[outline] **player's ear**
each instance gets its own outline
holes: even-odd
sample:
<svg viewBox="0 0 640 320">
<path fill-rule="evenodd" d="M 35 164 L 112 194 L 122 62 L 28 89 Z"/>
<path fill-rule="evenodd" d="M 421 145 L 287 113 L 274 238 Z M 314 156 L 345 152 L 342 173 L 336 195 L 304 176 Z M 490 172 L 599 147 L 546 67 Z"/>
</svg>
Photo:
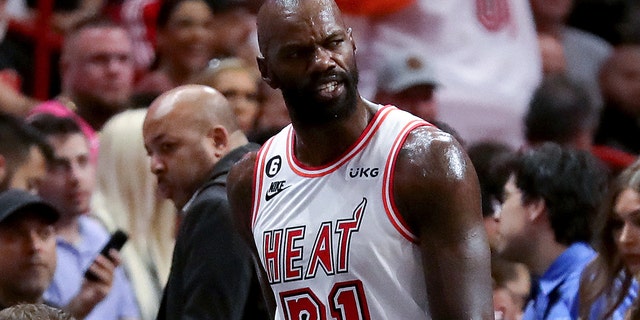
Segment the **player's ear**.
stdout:
<svg viewBox="0 0 640 320">
<path fill-rule="evenodd" d="M 354 54 L 357 50 L 357 48 L 355 42 L 353 38 L 353 32 L 351 27 L 350 26 L 347 30 L 347 33 L 349 40 L 351 43 L 353 50 Z"/>
<path fill-rule="evenodd" d="M 256 59 L 259 70 L 261 74 L 262 79 L 271 87 L 275 89 L 279 88 L 278 87 L 277 85 L 270 75 L 269 69 L 267 65 L 265 57 L 259 56 Z"/>
</svg>

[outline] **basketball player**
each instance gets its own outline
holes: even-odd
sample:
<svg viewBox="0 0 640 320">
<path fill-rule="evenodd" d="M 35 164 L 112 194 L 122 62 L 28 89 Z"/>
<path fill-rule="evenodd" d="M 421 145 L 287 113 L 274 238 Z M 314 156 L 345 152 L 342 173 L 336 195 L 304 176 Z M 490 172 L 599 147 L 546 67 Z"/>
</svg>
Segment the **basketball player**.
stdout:
<svg viewBox="0 0 640 320">
<path fill-rule="evenodd" d="M 459 144 L 449 135 L 394 107 L 376 105 L 361 98 L 357 90 L 358 76 L 355 60 L 355 44 L 333 0 L 315 0 L 301 1 L 267 0 L 258 14 L 258 34 L 261 56 L 258 61 L 262 76 L 269 85 L 282 91 L 292 122 L 258 151 L 238 162 L 228 178 L 228 191 L 235 218 L 243 234 L 251 243 L 261 267 L 263 284 L 272 294 L 271 305 L 277 319 L 493 319 L 492 311 L 489 248 L 481 217 L 479 187 L 473 167 Z"/>
</svg>

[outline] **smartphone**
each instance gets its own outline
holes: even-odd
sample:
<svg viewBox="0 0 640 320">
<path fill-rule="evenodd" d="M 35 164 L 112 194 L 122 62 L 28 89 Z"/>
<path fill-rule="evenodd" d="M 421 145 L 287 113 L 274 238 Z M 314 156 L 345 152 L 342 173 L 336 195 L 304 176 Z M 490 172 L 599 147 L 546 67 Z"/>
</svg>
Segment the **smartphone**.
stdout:
<svg viewBox="0 0 640 320">
<path fill-rule="evenodd" d="M 105 245 L 100 252 L 100 254 L 110 259 L 109 254 L 110 249 L 114 249 L 119 251 L 126 242 L 128 240 L 128 236 L 125 232 L 121 230 L 116 230 L 111 236 L 110 240 Z M 85 276 L 88 280 L 97 281 L 98 277 L 92 272 L 88 269 L 85 273 Z"/>
</svg>

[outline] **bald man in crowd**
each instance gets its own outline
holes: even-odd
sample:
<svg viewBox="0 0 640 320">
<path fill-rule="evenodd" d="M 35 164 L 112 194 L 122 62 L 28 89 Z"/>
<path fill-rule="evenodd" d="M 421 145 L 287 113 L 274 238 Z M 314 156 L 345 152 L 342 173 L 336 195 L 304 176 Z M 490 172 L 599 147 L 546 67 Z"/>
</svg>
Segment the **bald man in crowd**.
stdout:
<svg viewBox="0 0 640 320">
<path fill-rule="evenodd" d="M 229 102 L 217 91 L 209 87 L 200 85 L 186 85 L 168 91 L 152 102 L 143 125 L 144 144 L 150 158 L 151 171 L 157 176 L 159 189 L 163 196 L 172 200 L 181 213 L 182 220 L 176 242 L 170 274 L 157 319 L 269 319 L 267 314 L 249 249 L 236 233 L 231 223 L 229 206 L 226 194 L 226 179 L 231 166 L 245 154 L 258 149 L 258 145 L 249 142 L 239 127 Z"/>
</svg>

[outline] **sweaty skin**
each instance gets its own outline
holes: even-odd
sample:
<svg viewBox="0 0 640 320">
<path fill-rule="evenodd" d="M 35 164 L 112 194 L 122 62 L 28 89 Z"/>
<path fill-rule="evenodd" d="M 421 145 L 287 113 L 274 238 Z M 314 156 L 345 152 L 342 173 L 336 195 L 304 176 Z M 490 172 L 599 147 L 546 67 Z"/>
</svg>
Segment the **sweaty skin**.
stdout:
<svg viewBox="0 0 640 320">
<path fill-rule="evenodd" d="M 430 317 L 434 319 L 493 319 L 489 247 L 481 215 L 479 184 L 474 170 L 464 150 L 452 136 L 432 127 L 418 127 L 409 134 L 398 156 L 392 180 L 394 203 L 414 233 L 418 236 L 427 290 Z M 295 132 L 294 154 L 302 164 L 314 167 L 329 163 L 339 157 L 357 141 L 373 117 L 378 107 L 360 97 L 357 91 L 357 68 L 355 64 L 355 46 L 349 29 L 345 27 L 337 7 L 332 0 L 304 1 L 282 1 L 266 1 L 258 16 L 258 30 L 261 53 L 258 62 L 263 78 L 272 87 L 282 90 Z M 228 194 L 240 232 L 257 254 L 251 231 L 252 187 L 256 154 L 251 153 L 237 163 L 230 173 L 228 180 Z M 263 290 L 270 293 L 268 282 L 263 281 Z M 274 310 L 276 301 L 270 300 L 270 307 Z M 307 119 L 308 114 L 314 114 L 314 119 Z"/>
</svg>

